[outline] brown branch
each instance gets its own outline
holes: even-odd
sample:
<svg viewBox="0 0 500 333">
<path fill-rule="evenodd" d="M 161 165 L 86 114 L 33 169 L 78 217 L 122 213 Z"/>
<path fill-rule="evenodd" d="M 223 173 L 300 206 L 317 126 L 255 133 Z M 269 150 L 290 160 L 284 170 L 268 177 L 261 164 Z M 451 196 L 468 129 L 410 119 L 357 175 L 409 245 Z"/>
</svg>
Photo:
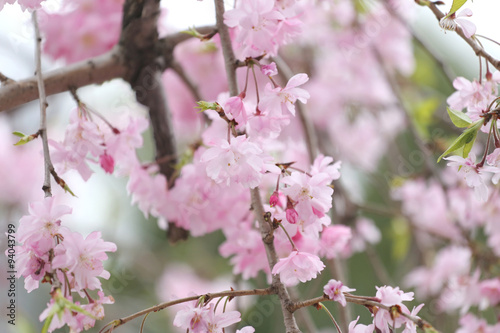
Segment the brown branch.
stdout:
<svg viewBox="0 0 500 333">
<path fill-rule="evenodd" d="M 206 304 L 213 299 L 223 297 L 235 297 L 255 295 L 270 295 L 275 293 L 270 287 L 266 289 L 238 290 L 225 291 L 214 293 L 209 293 L 202 295 L 197 295 L 179 299 L 172 301 L 167 302 L 145 309 L 133 314 L 123 318 L 115 320 L 105 326 L 101 331 L 102 333 L 111 332 L 116 328 L 123 325 L 132 320 L 142 316 L 153 312 L 157 312 L 171 306 L 192 301 L 197 300 L 203 297 Z"/>
<path fill-rule="evenodd" d="M 223 0 L 214 0 L 215 4 L 216 12 L 216 25 L 219 35 L 225 61 L 225 66 L 229 89 L 230 96 L 235 96 L 239 94 L 237 81 L 236 76 L 236 58 L 233 51 L 232 44 L 228 29 L 224 22 L 224 15 L 225 9 Z"/>
<path fill-rule="evenodd" d="M 110 51 L 104 54 L 54 70 L 48 72 L 43 75 L 43 78 L 47 97 L 48 96 L 67 91 L 72 88 L 78 88 L 93 84 L 101 84 L 106 81 L 116 78 L 128 79 L 131 75 L 130 71 L 125 62 L 124 49 L 118 45 Z M 37 99 L 39 96 L 36 76 L 18 81 L 13 81 L 8 84 L 0 86 L 0 112 L 8 110 Z M 158 55 L 163 58 L 163 62 L 165 63 L 172 58 L 172 53 L 175 46 L 193 37 L 191 35 L 179 32 L 157 40 L 154 47 Z M 198 28 L 199 31 L 204 33 L 213 32 L 216 27 L 210 26 Z"/>
<path fill-rule="evenodd" d="M 394 307 L 398 308 L 396 305 L 390 306 L 385 305 L 376 300 L 378 298 L 363 296 L 358 296 L 347 293 L 343 293 L 347 302 L 355 304 L 362 305 L 368 308 L 373 308 L 375 307 L 390 312 L 394 311 Z M 331 300 L 325 295 L 318 297 L 304 301 L 297 302 L 290 306 L 291 311 L 295 311 L 301 308 L 311 306 L 316 306 L 318 303 Z M 415 323 L 420 329 L 435 329 L 431 332 L 439 332 L 430 324 L 426 321 L 416 316 L 397 310 L 400 315 Z"/>
<path fill-rule="evenodd" d="M 97 57 L 48 72 L 43 75 L 44 84 L 47 96 L 67 91 L 71 88 L 77 88 L 92 84 L 99 84 L 114 78 L 124 77 L 127 72 L 127 68 L 125 67 L 122 54 L 119 48 L 115 48 L 109 52 Z M 0 87 L 0 111 L 5 111 L 20 105 L 34 100 L 39 97 L 39 93 L 36 76 L 27 79 L 16 81 L 10 84 Z"/>
<path fill-rule="evenodd" d="M 236 77 L 236 59 L 232 48 L 232 44 L 227 26 L 224 23 L 224 0 L 214 0 L 216 11 L 216 16 L 217 28 L 220 37 L 222 50 L 224 58 L 230 96 L 236 96 L 238 93 L 238 87 Z M 261 234 L 263 240 L 270 269 L 274 267 L 278 260 L 274 245 L 274 238 L 272 234 L 272 229 L 269 222 L 266 221 L 265 214 L 260 195 L 259 188 L 251 189 L 251 199 L 255 217 L 258 221 Z M 279 275 L 272 275 L 272 287 L 276 292 L 280 300 L 285 325 L 286 333 L 301 333 L 298 327 L 293 313 L 287 308 L 292 302 L 286 288 L 280 280 Z"/>
<path fill-rule="evenodd" d="M 260 228 L 261 236 L 263 240 L 270 269 L 272 270 L 278 261 L 278 257 L 274 245 L 274 237 L 272 233 L 273 231 L 269 223 L 266 219 L 264 209 L 260 195 L 259 188 L 257 187 L 251 190 L 252 207 Z M 298 327 L 292 310 L 290 308 L 293 304 L 286 288 L 280 280 L 279 275 L 272 275 L 272 287 L 277 294 L 280 300 L 286 331 L 286 333 L 299 333 L 301 332 Z"/>
<path fill-rule="evenodd" d="M 166 94 L 161 77 L 162 69 L 169 66 L 172 58 L 173 47 L 170 48 L 170 52 L 167 59 L 158 56 L 158 46 L 157 19 L 159 15 L 159 0 L 144 0 L 139 3 L 129 0 L 125 3 L 124 20 L 130 23 L 123 28 L 121 43 L 124 51 L 127 65 L 131 68 L 129 82 L 136 94 L 137 101 L 148 107 L 156 150 L 156 158 L 159 159 L 164 156 L 173 156 L 167 163 L 159 163 L 160 173 L 164 175 L 168 181 L 168 187 L 171 188 L 174 184 L 177 160 L 177 152 L 175 136 Z M 178 227 L 170 221 L 167 233 L 168 239 L 174 243 L 188 237 L 188 231 Z"/>
<path fill-rule="evenodd" d="M 0 71 L 0 82 L 2 85 L 6 85 L 14 82 L 16 82 L 2 73 Z"/>
<path fill-rule="evenodd" d="M 466 37 L 461 28 L 457 27 L 455 31 L 472 49 L 477 56 L 483 57 L 489 62 L 498 70 L 500 70 L 500 61 L 492 56 L 483 48 L 477 43 L 476 43 L 474 39 Z M 438 21 L 444 17 L 444 13 L 439 10 L 436 4 L 429 2 L 428 6 L 436 17 Z"/>
</svg>

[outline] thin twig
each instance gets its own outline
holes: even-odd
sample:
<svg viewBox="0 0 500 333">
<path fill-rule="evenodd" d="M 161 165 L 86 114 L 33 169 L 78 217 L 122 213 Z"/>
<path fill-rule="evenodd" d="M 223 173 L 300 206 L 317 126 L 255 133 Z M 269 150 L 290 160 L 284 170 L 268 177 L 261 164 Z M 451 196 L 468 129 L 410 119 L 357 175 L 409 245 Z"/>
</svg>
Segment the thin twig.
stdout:
<svg viewBox="0 0 500 333">
<path fill-rule="evenodd" d="M 39 93 L 40 115 L 40 125 L 39 132 L 42 140 L 44 161 L 44 181 L 42 189 L 44 192 L 46 197 L 52 196 L 51 189 L 51 170 L 53 170 L 53 166 L 50 157 L 47 133 L 46 110 L 48 105 L 46 99 L 45 88 L 42 76 L 41 57 L 41 38 L 37 16 L 37 12 L 36 10 L 31 14 L 35 32 L 35 50 L 36 72 Z"/>
<path fill-rule="evenodd" d="M 466 37 L 463 31 L 460 27 L 457 27 L 455 31 L 461 38 L 467 42 L 470 46 L 477 56 L 481 56 L 485 58 L 489 62 L 498 70 L 500 70 L 500 61 L 492 56 L 483 48 L 477 44 L 473 38 Z M 444 13 L 440 11 L 435 4 L 430 2 L 428 6 L 436 17 L 439 22 L 443 16 L 444 18 Z"/>
<path fill-rule="evenodd" d="M 414 40 L 427 54 L 434 61 L 437 66 L 442 72 L 447 80 L 451 86 L 456 76 L 453 71 L 435 52 L 425 41 L 418 36 L 412 28 L 407 22 L 391 5 L 388 0 L 382 0 L 383 4 L 389 13 L 403 25 L 412 36 Z"/>
<path fill-rule="evenodd" d="M 347 302 L 364 306 L 370 308 L 374 307 L 390 312 L 394 310 L 395 305 L 389 306 L 380 303 L 378 299 L 373 297 L 361 296 L 353 295 L 348 293 L 344 293 L 345 298 Z M 301 308 L 311 306 L 317 306 L 320 302 L 329 301 L 330 299 L 325 295 L 318 297 L 304 301 L 294 303 L 290 308 L 293 312 Z M 425 329 L 429 329 L 434 327 L 426 321 L 416 316 L 409 314 L 403 312 L 399 310 L 395 310 L 402 316 L 406 318 L 416 324 L 418 328 Z M 432 332 L 440 332 L 434 329 Z"/>
<path fill-rule="evenodd" d="M 372 51 L 383 75 L 386 81 L 393 93 L 397 101 L 399 106 L 402 110 L 408 125 L 408 129 L 414 139 L 416 144 L 424 156 L 424 162 L 428 171 L 435 176 L 436 180 L 441 184 L 443 188 L 447 187 L 442 178 L 430 151 L 420 134 L 419 134 L 414 122 L 411 118 L 409 109 L 406 104 L 399 87 L 393 75 L 388 70 L 379 52 L 376 48 L 372 48 Z"/>
<path fill-rule="evenodd" d="M 201 295 L 192 296 L 171 301 L 159 304 L 155 306 L 145 309 L 133 314 L 126 317 L 115 320 L 108 324 L 103 327 L 102 333 L 109 332 L 113 331 L 116 328 L 123 325 L 132 320 L 145 315 L 152 312 L 156 312 L 164 309 L 171 306 L 175 305 L 200 299 L 202 297 L 204 297 L 205 304 L 211 300 L 215 298 L 224 297 L 228 296 L 231 297 L 236 297 L 254 295 L 271 295 L 275 292 L 270 288 L 266 289 L 237 290 L 224 291 L 215 293 L 209 293 Z M 108 328 L 105 331 L 104 328 Z"/>
<path fill-rule="evenodd" d="M 265 218 L 265 214 L 260 195 L 259 188 L 257 187 L 251 190 L 252 207 L 260 228 L 261 236 L 263 240 L 270 269 L 274 267 L 278 261 L 278 257 L 274 245 L 274 238 L 271 227 Z M 275 290 L 280 300 L 286 331 L 288 333 L 299 333 L 301 332 L 298 327 L 293 314 L 289 307 L 292 303 L 288 291 L 281 281 L 279 275 L 272 275 L 272 284 L 273 290 Z"/>
</svg>

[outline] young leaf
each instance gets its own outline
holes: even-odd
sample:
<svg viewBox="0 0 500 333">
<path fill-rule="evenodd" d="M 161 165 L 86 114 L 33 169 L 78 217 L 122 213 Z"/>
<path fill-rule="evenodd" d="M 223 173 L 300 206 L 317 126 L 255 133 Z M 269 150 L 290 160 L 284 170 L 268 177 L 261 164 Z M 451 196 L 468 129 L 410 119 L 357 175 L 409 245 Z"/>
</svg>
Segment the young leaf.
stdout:
<svg viewBox="0 0 500 333">
<path fill-rule="evenodd" d="M 17 136 L 22 138 L 26 136 L 26 135 L 20 132 L 14 131 L 16 132 L 11 133 Z"/>
<path fill-rule="evenodd" d="M 438 159 L 438 162 L 444 157 L 452 152 L 464 147 L 464 154 L 469 152 L 476 138 L 478 131 L 483 124 L 485 119 L 481 119 L 472 124 L 472 126 L 463 132 L 451 145 Z"/>
<path fill-rule="evenodd" d="M 456 127 L 461 128 L 468 127 L 472 122 L 470 118 L 464 113 L 460 111 L 456 111 L 451 109 L 447 107 L 447 109 L 449 116 L 453 123 Z"/>
<path fill-rule="evenodd" d="M 453 3 L 449 12 L 447 16 L 449 16 L 448 17 L 454 13 L 459 9 L 465 4 L 467 0 L 453 0 Z"/>
</svg>

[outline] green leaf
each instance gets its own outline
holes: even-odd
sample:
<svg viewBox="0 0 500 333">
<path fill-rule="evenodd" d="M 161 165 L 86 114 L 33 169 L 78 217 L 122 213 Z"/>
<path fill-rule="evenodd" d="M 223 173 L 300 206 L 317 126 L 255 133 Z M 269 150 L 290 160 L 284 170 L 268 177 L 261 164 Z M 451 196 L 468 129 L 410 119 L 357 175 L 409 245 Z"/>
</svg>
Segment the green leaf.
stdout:
<svg viewBox="0 0 500 333">
<path fill-rule="evenodd" d="M 35 139 L 39 136 L 39 132 L 30 135 L 26 135 L 20 132 L 16 132 L 18 131 L 14 132 L 13 133 L 13 134 L 21 138 L 18 142 L 14 144 L 16 146 L 23 145 Z"/>
<path fill-rule="evenodd" d="M 200 101 L 196 103 L 198 106 L 194 108 L 197 108 L 201 110 L 198 112 L 202 112 L 206 110 L 214 110 L 218 112 L 222 110 L 220 106 L 217 102 L 212 102 Z"/>
<path fill-rule="evenodd" d="M 71 190 L 67 184 L 64 184 L 63 190 L 64 188 L 65 192 L 69 192 L 73 197 L 77 197 Z"/>
<path fill-rule="evenodd" d="M 189 27 L 188 30 L 181 31 L 181 33 L 184 33 L 196 38 L 200 38 L 200 40 L 203 36 L 194 28 L 196 27 Z"/>
<path fill-rule="evenodd" d="M 465 4 L 467 0 L 453 0 L 453 3 L 449 12 L 447 15 L 447 17 L 448 17 L 454 13 L 459 9 Z"/>
<path fill-rule="evenodd" d="M 448 115 L 449 113 L 450 118 L 455 126 L 459 128 L 463 128 L 468 127 L 471 123 L 472 125 L 472 120 L 464 113 L 460 111 L 456 111 L 451 109 L 447 107 Z"/>
<path fill-rule="evenodd" d="M 472 124 L 471 127 L 464 131 L 450 146 L 438 159 L 437 163 L 444 157 L 451 153 L 464 147 L 463 153 L 469 153 L 476 138 L 478 131 L 483 124 L 485 119 L 481 119 Z"/>
</svg>

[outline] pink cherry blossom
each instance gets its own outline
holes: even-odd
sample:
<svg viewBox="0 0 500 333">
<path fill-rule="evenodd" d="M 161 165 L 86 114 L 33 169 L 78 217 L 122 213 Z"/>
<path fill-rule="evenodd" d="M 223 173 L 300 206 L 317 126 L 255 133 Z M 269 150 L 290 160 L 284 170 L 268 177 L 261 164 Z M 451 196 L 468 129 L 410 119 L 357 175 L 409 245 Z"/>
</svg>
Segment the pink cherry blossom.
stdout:
<svg viewBox="0 0 500 333">
<path fill-rule="evenodd" d="M 384 305 L 389 306 L 397 305 L 401 307 L 401 311 L 409 314 L 410 312 L 406 306 L 401 302 L 413 300 L 413 292 L 405 293 L 397 287 L 394 288 L 390 286 L 384 286 L 382 287 L 377 287 L 376 297 L 380 299 L 380 303 Z M 374 323 L 375 327 L 379 329 L 383 333 L 390 333 L 391 331 L 390 326 L 395 328 L 399 328 L 409 320 L 401 316 L 393 319 L 390 313 L 385 310 L 379 309 L 376 313 L 374 317 Z"/>
<path fill-rule="evenodd" d="M 352 289 L 346 286 L 344 286 L 342 282 L 332 279 L 324 286 L 324 294 L 328 296 L 329 299 L 339 302 L 344 308 L 347 305 L 344 293 L 349 292 L 355 291 L 357 289 Z"/>
<path fill-rule="evenodd" d="M 71 214 L 72 210 L 70 207 L 63 205 L 57 205 L 55 201 L 55 197 L 47 197 L 42 201 L 30 203 L 29 208 L 30 215 L 23 216 L 20 220 L 20 225 L 18 231 L 18 241 L 22 243 L 28 244 L 40 255 L 45 254 L 48 250 L 54 246 L 55 242 L 54 237 L 60 233 L 61 227 L 60 217 L 67 214 Z"/>
<path fill-rule="evenodd" d="M 246 136 L 242 135 L 231 139 L 231 143 L 223 139 L 213 143 L 212 147 L 205 151 L 201 157 L 201 161 L 206 163 L 206 171 L 208 176 L 218 183 L 226 183 L 228 186 L 232 182 L 239 183 L 245 187 L 254 188 L 260 184 L 262 174 L 269 170 L 273 170 L 275 172 L 279 172 L 279 168 L 270 164 L 271 160 L 256 143 L 251 142 Z"/>
<path fill-rule="evenodd" d="M 494 306 L 500 303 L 500 278 L 495 278 L 486 280 L 480 282 L 480 288 L 481 294 L 487 298 L 491 306 Z"/>
<path fill-rule="evenodd" d="M 470 313 L 468 313 L 459 320 L 460 326 L 456 333 L 469 333 L 473 332 L 490 333 L 497 333 L 500 328 L 500 323 L 493 326 L 489 326 L 485 319 L 481 319 Z"/>
<path fill-rule="evenodd" d="M 326 156 L 319 154 L 315 159 L 312 166 L 311 165 L 311 170 L 310 174 L 315 175 L 319 173 L 327 173 L 330 177 L 330 182 L 339 179 L 341 175 L 340 172 L 341 165 L 341 161 L 337 161 L 333 163 L 334 159 L 332 157 Z"/>
<path fill-rule="evenodd" d="M 194 333 L 206 333 L 208 330 L 208 323 L 210 310 L 208 308 L 204 307 L 197 306 L 197 300 L 192 302 L 184 303 L 182 310 L 178 311 L 174 319 L 173 324 L 175 326 Z"/>
<path fill-rule="evenodd" d="M 17 3 L 21 6 L 22 10 L 25 11 L 26 9 L 33 10 L 37 9 L 41 7 L 41 2 L 46 1 L 44 0 L 17 0 Z M 5 4 L 15 4 L 16 0 L 0 0 L 0 11 L 2 10 Z"/>
<path fill-rule="evenodd" d="M 227 327 L 231 325 L 240 321 L 241 314 L 237 311 L 227 311 L 223 313 L 219 314 L 215 314 L 215 310 L 212 307 L 212 305 L 210 305 L 207 319 L 208 333 L 224 333 L 223 328 Z"/>
<path fill-rule="evenodd" d="M 317 277 L 318 274 L 323 270 L 325 266 L 318 257 L 312 254 L 295 250 L 286 258 L 281 258 L 277 264 L 273 267 L 272 272 L 273 275 L 280 274 L 280 279 L 286 286 L 292 286 L 296 285 L 300 282 L 306 282 Z"/>
<path fill-rule="evenodd" d="M 357 323 L 359 320 L 359 316 L 353 321 L 351 321 L 348 327 L 349 330 L 348 333 L 373 333 L 373 332 L 375 328 L 373 324 L 368 325 L 358 324 Z"/>
<path fill-rule="evenodd" d="M 305 90 L 298 87 L 306 83 L 309 79 L 308 74 L 300 73 L 302 74 L 297 74 L 290 79 L 284 88 L 278 87 L 273 88 L 269 82 L 266 86 L 265 94 L 259 104 L 260 109 L 267 114 L 284 114 L 288 111 L 295 117 L 295 102 L 298 100 L 303 103 L 307 103 L 307 101 L 310 97 L 310 94 Z"/>
<path fill-rule="evenodd" d="M 125 124 L 122 126 L 118 126 L 118 133 L 110 133 L 106 139 L 107 153 L 112 156 L 116 163 L 121 165 L 123 167 L 133 165 L 136 160 L 135 153 L 135 149 L 142 147 L 143 141 L 142 133 L 148 128 L 149 124 L 148 120 L 143 117 L 125 117 L 118 120 Z"/>
<path fill-rule="evenodd" d="M 319 232 L 322 224 L 329 224 L 329 220 L 326 214 L 331 207 L 331 197 L 333 193 L 333 189 L 329 185 L 330 176 L 325 173 L 321 173 L 311 176 L 305 174 L 300 172 L 294 171 L 291 175 L 283 178 L 282 183 L 288 186 L 282 189 L 283 194 L 289 197 L 295 203 L 294 208 L 298 214 L 299 219 L 298 223 L 304 228 L 310 227 Z"/>
<path fill-rule="evenodd" d="M 299 218 L 298 215 L 297 211 L 293 208 L 287 208 L 286 211 L 286 219 L 289 223 L 293 224 L 297 224 Z"/>
<path fill-rule="evenodd" d="M 247 122 L 248 115 L 242 97 L 238 96 L 228 97 L 224 102 L 219 101 L 223 108 L 225 113 L 229 120 L 234 120 L 237 124 L 236 129 L 240 129 L 244 128 Z"/>
<path fill-rule="evenodd" d="M 251 326 L 246 326 L 241 329 L 242 330 L 237 330 L 236 333 L 254 333 L 255 331 L 255 329 Z"/>
<path fill-rule="evenodd" d="M 321 247 L 320 254 L 328 259 L 335 258 L 346 251 L 348 246 L 348 243 L 352 237 L 352 233 L 351 228 L 343 225 L 335 225 L 324 228 L 321 234 L 321 242 L 320 240 Z"/>
<path fill-rule="evenodd" d="M 456 30 L 457 26 L 461 27 L 464 34 L 467 38 L 471 37 L 475 34 L 476 30 L 476 25 L 463 17 L 471 17 L 473 14 L 470 9 L 463 9 L 458 13 L 454 13 L 449 16 L 445 15 L 440 21 L 440 25 L 443 29 L 448 30 L 452 30 L 452 31 Z"/>
<path fill-rule="evenodd" d="M 496 85 L 493 81 L 483 80 L 481 83 L 476 80 L 472 81 L 472 82 L 462 77 L 458 77 L 453 82 L 453 87 L 458 90 L 452 94 L 447 100 L 447 102 L 452 110 L 461 110 L 466 107 L 470 112 L 473 107 L 486 107 L 496 95 Z"/>
<path fill-rule="evenodd" d="M 235 40 L 238 48 L 241 48 L 241 53 L 243 57 L 255 57 L 264 54 L 276 55 L 279 44 L 275 37 L 280 27 L 280 22 L 286 18 L 276 9 L 275 10 L 273 1 L 259 0 L 250 0 L 248 1 L 239 2 L 236 8 L 225 13 L 224 17 L 224 21 L 227 26 L 239 29 Z"/>
<path fill-rule="evenodd" d="M 70 123 L 66 129 L 64 141 L 60 143 L 49 139 L 49 143 L 55 148 L 51 151 L 52 160 L 59 175 L 60 175 L 72 169 L 76 169 L 85 181 L 89 179 L 92 172 L 86 162 L 88 161 L 87 156 L 89 154 L 97 158 L 104 152 L 104 134 L 96 123 L 90 120 L 86 110 L 82 108 L 75 108 L 70 115 Z"/>
<path fill-rule="evenodd" d="M 52 262 L 54 268 L 66 269 L 74 279 L 74 287 L 76 291 L 87 289 L 93 290 L 96 289 L 101 289 L 101 283 L 97 277 L 108 279 L 111 274 L 103 268 L 103 261 L 108 258 L 106 252 L 115 252 L 117 248 L 114 243 L 102 241 L 101 232 L 93 232 L 85 238 L 80 234 L 76 232 L 63 232 L 64 241 L 55 247 L 55 256 Z"/>
<path fill-rule="evenodd" d="M 187 164 L 182 168 L 180 177 L 176 179 L 175 186 L 169 190 L 168 198 L 163 201 L 157 202 L 160 215 L 180 227 L 189 230 L 193 236 L 200 236 L 222 228 L 230 228 L 235 224 L 242 220 L 246 214 L 247 204 L 249 197 L 249 192 L 244 188 L 238 184 L 234 183 L 228 186 L 224 184 L 218 184 L 208 177 L 205 168 L 206 166 L 199 161 L 199 157 L 202 153 L 201 149 L 196 155 L 192 164 Z M 224 205 L 220 204 L 222 201 Z"/>
<path fill-rule="evenodd" d="M 69 62 L 74 62 L 99 55 L 111 49 L 118 41 L 120 35 L 122 10 L 123 0 L 118 1 L 114 0 L 105 0 L 99 2 L 98 6 L 89 1 L 67 2 L 63 6 L 68 12 L 63 14 L 55 13 L 46 13 L 42 12 L 40 16 L 40 27 L 45 36 L 44 52 L 57 59 L 61 58 Z"/>
<path fill-rule="evenodd" d="M 261 270 L 269 274 L 269 266 L 265 260 L 266 252 L 260 233 L 247 223 L 243 223 L 240 225 L 234 226 L 231 228 L 227 228 L 223 231 L 226 237 L 226 241 L 219 247 L 219 253 L 224 257 L 233 257 L 229 260 L 233 266 L 233 274 L 242 274 L 243 279 L 255 278 Z"/>
<path fill-rule="evenodd" d="M 167 200 L 167 182 L 166 177 L 162 174 L 152 174 L 140 165 L 137 165 L 131 169 L 129 181 L 127 185 L 127 192 L 132 195 L 132 204 L 137 203 L 139 208 L 143 213 L 146 218 L 148 215 L 159 216 L 159 209 Z"/>
<path fill-rule="evenodd" d="M 488 199 L 488 188 L 485 183 L 486 179 L 486 175 L 483 171 L 497 171 L 493 168 L 488 166 L 479 166 L 475 163 L 476 157 L 474 153 L 470 153 L 468 157 L 465 159 L 459 156 L 452 156 L 444 158 L 450 161 L 447 165 L 453 167 L 461 167 L 458 173 L 462 175 L 465 179 L 468 186 L 474 188 L 477 199 L 484 202 Z"/>
</svg>

